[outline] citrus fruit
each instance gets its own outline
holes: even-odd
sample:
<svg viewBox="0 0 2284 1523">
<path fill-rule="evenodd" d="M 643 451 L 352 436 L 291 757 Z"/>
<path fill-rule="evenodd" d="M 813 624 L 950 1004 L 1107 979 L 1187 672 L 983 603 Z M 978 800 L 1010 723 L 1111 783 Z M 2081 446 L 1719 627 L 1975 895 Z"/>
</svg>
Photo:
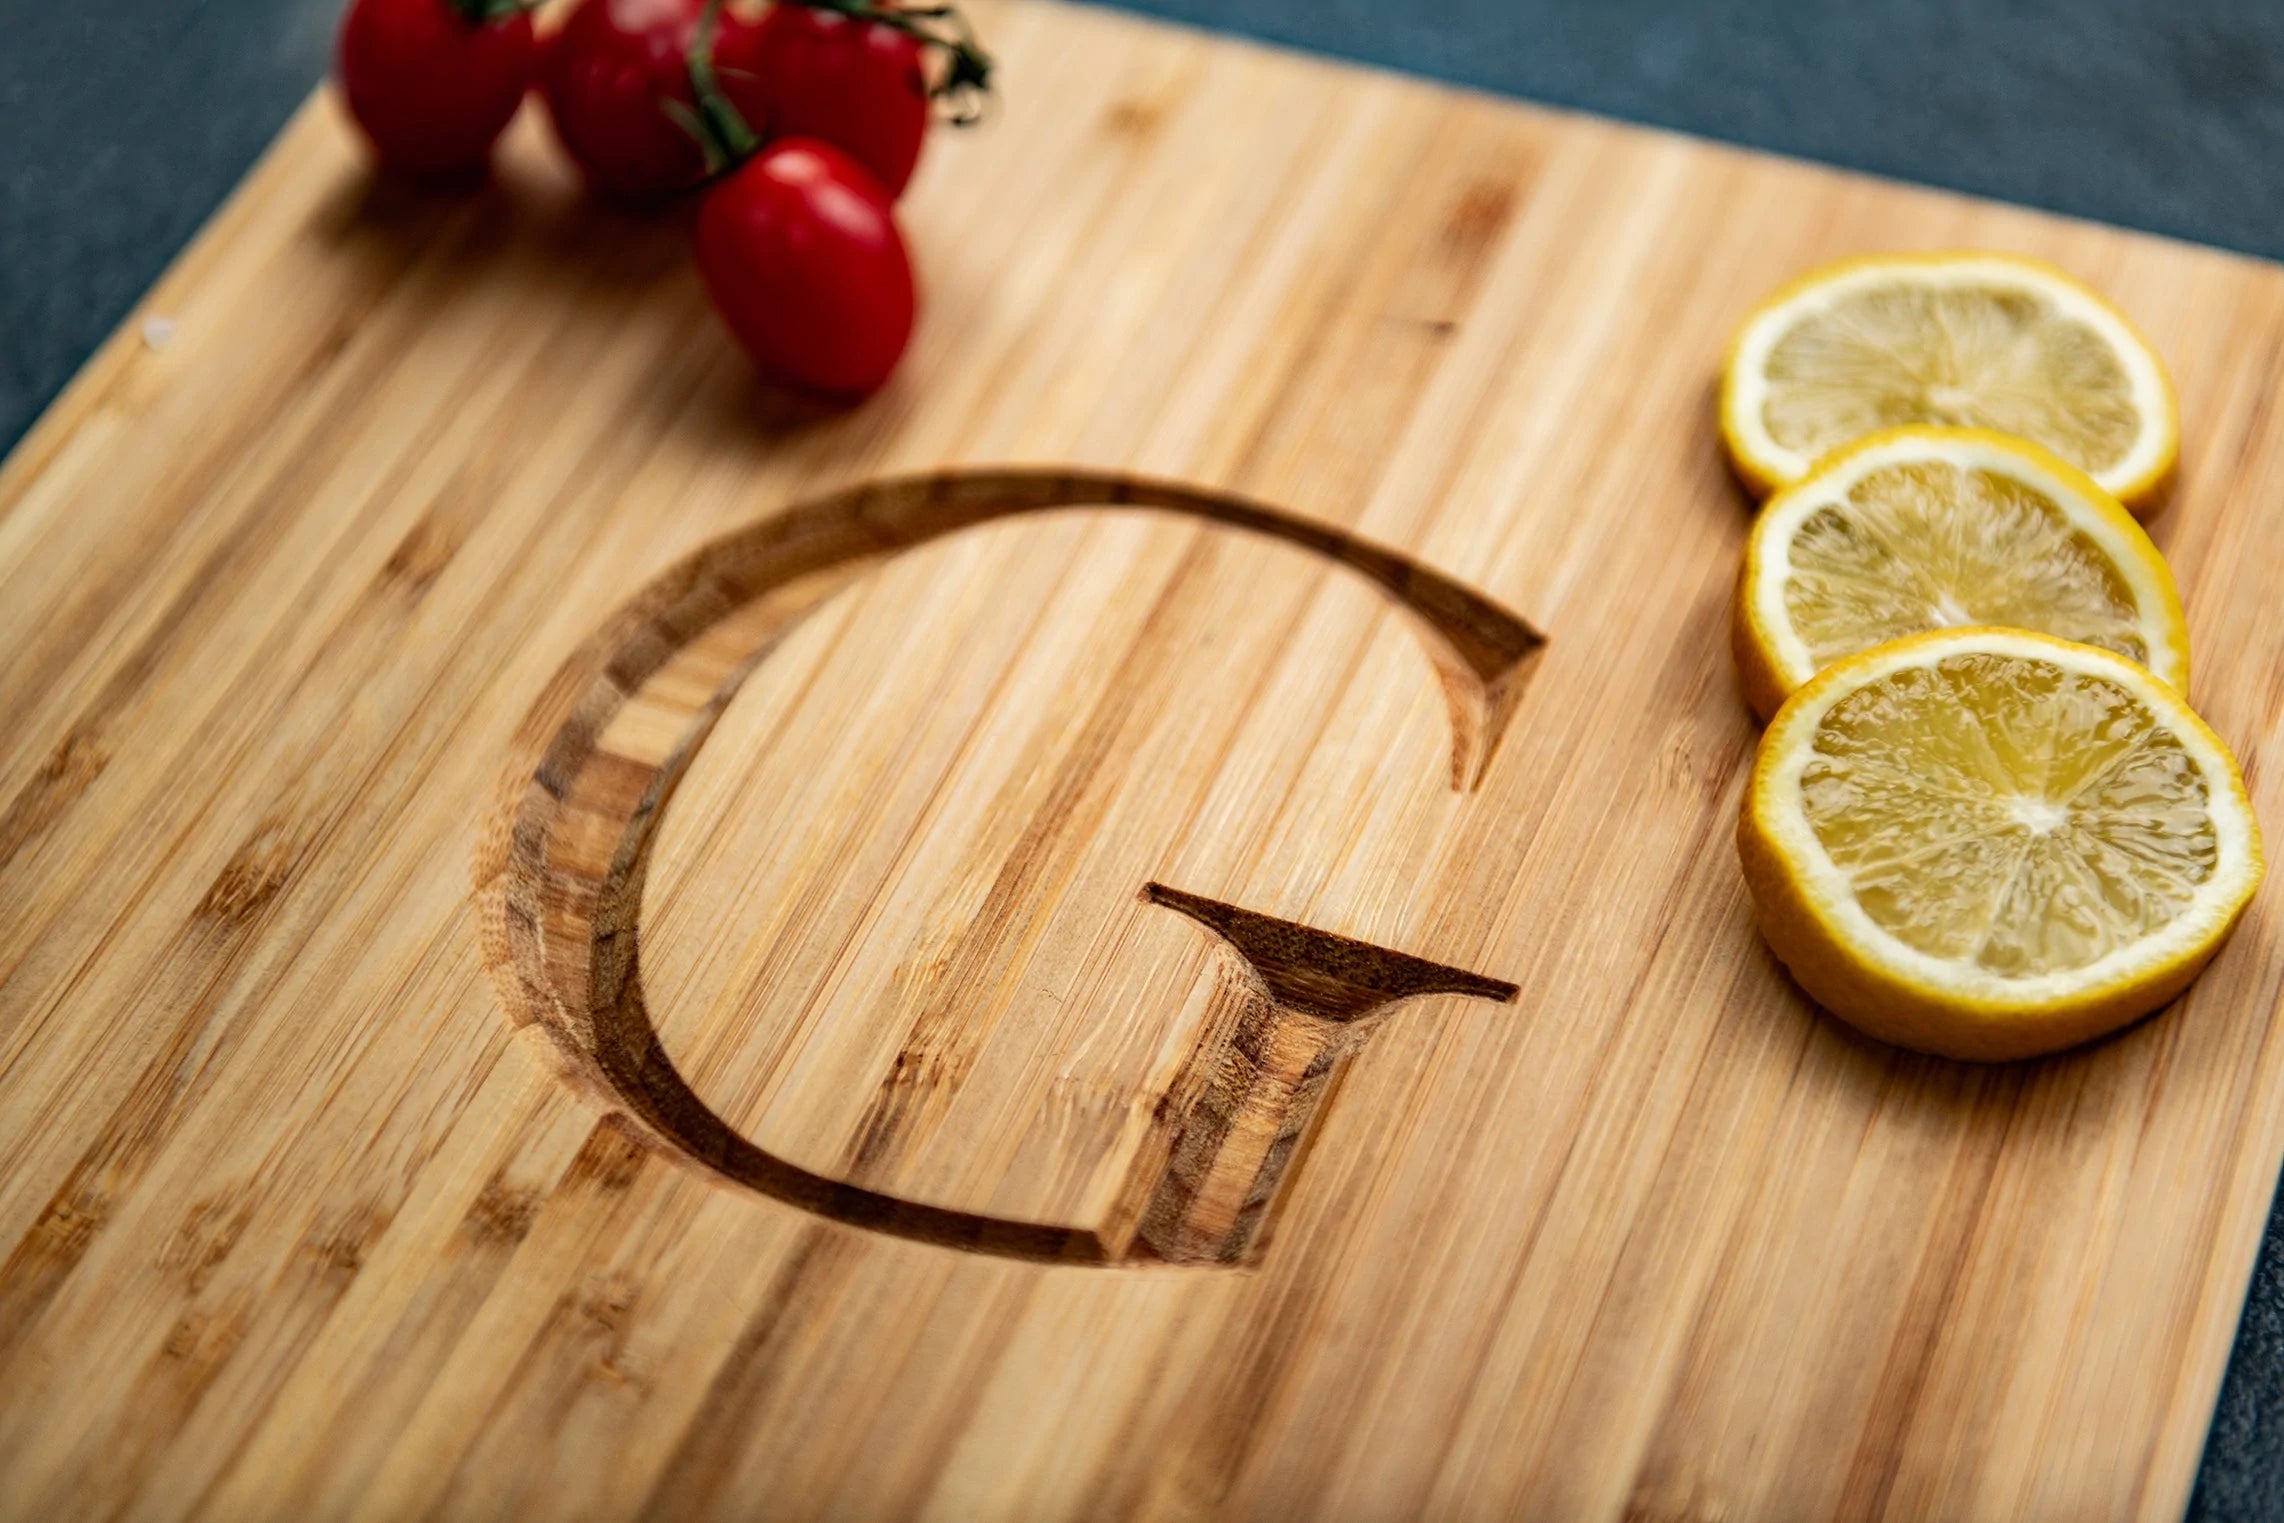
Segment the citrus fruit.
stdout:
<svg viewBox="0 0 2284 1523">
<path fill-rule="evenodd" d="M 2124 316 L 2102 298 L 2059 270 L 2016 255 L 1966 253 L 1884 256 L 1847 261 L 1814 272 L 1776 294 L 1746 320 L 1732 348 L 1720 403 L 1723 438 L 1739 473 L 1758 494 L 1799 480 L 1828 452 L 1881 429 L 1914 423 L 1985 428 L 2029 439 L 2072 463 L 2137 512 L 2154 508 L 2178 458 L 2177 406 L 2162 363 Z"/>
<path fill-rule="evenodd" d="M 1912 636 L 1838 660 L 1791 697 L 1762 736 L 1737 834 L 1746 879 L 1766 939 L 1805 990 L 1838 1017 L 1887 1042 L 1951 1057 L 1996 1060 L 2046 1053 L 2099 1036 L 2154 1010 L 2184 988 L 2218 949 L 2253 893 L 2264 870 L 2257 826 L 2234 758 L 2171 686 L 2109 651 L 2021 631 L 1965 628 Z"/>
<path fill-rule="evenodd" d="M 1752 526 L 1732 628 L 1739 671 L 1748 699 L 1764 719 L 1823 666 L 1861 649 L 1925 630 L 1973 625 L 2018 627 L 2108 649 L 2146 666 L 2178 691 L 2187 692 L 2188 636 L 2178 594 L 2165 560 L 2135 520 L 2091 479 L 2037 446 L 1985 431 L 1915 427 L 1880 432 L 1845 448 L 1771 500 Z"/>
</svg>

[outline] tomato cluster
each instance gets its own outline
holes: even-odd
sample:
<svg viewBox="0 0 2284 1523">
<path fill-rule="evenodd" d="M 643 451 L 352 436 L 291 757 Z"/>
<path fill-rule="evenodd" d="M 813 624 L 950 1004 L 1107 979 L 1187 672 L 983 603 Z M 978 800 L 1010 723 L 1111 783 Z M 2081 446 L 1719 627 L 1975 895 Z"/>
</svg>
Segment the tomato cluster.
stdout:
<svg viewBox="0 0 2284 1523">
<path fill-rule="evenodd" d="M 526 93 L 541 93 L 558 139 L 598 196 L 649 201 L 706 187 L 697 220 L 696 255 L 707 291 L 731 332 L 768 375 L 812 392 L 859 397 L 884 383 L 906 347 L 917 308 L 912 269 L 893 207 L 913 175 L 939 93 L 982 88 L 989 62 L 943 8 L 900 10 L 892 0 L 780 0 L 758 13 L 708 0 L 578 0 L 550 34 L 535 31 L 528 0 L 352 0 L 340 32 L 336 72 L 345 101 L 386 169 L 421 177 L 479 176 Z M 930 50 L 949 60 L 931 83 Z"/>
</svg>

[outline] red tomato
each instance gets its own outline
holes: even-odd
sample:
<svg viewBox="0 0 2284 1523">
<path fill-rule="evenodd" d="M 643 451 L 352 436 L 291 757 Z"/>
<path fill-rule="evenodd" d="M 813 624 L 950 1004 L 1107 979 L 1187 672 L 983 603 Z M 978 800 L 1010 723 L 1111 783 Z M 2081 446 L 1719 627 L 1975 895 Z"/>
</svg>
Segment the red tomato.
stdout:
<svg viewBox="0 0 2284 1523">
<path fill-rule="evenodd" d="M 339 33 L 336 64 L 339 82 L 349 109 L 386 167 L 418 175 L 464 174 L 480 169 L 530 86 L 536 69 L 537 48 L 530 16 L 518 9 L 502 15 L 482 0 L 352 0 Z"/>
<path fill-rule="evenodd" d="M 761 94 L 768 104 L 770 134 L 815 137 L 839 147 L 863 165 L 893 197 L 900 196 L 912 176 L 930 118 L 930 103 L 920 41 L 896 28 L 780 0 L 761 21 L 754 60 Z"/>
<path fill-rule="evenodd" d="M 697 260 L 710 297 L 732 333 L 766 374 L 802 389 L 839 396 L 860 396 L 878 388 L 892 372 L 910 337 L 916 303 L 912 270 L 888 194 L 863 167 L 832 144 L 790 137 L 772 144 L 710 190 L 700 208 L 696 231 Z"/>
<path fill-rule="evenodd" d="M 706 0 L 581 0 L 544 48 L 540 83 L 558 136 L 594 188 L 618 196 L 660 196 L 695 187 L 707 174 L 706 155 L 688 125 L 696 113 L 687 57 Z M 758 135 L 767 129 L 763 96 L 754 82 L 758 25 L 725 8 L 718 21 L 713 53 L 720 91 Z"/>
</svg>

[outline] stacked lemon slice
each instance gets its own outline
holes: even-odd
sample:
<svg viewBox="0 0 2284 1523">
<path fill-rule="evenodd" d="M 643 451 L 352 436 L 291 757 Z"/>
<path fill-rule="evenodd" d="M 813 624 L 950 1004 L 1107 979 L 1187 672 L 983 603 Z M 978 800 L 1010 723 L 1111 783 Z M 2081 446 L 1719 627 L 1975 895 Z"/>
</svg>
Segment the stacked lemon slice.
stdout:
<svg viewBox="0 0 2284 1523">
<path fill-rule="evenodd" d="M 1737 337 L 1722 392 L 1722 431 L 1741 476 L 1761 495 L 1802 478 L 1828 452 L 1878 429 L 1908 424 L 1980 427 L 2027 439 L 2075 463 L 2113 495 L 2147 513 L 2160 503 L 2179 453 L 2177 405 L 2160 359 L 2127 319 L 2099 295 L 2051 266 L 2007 254 L 1877 256 L 1826 267 L 1783 289 L 1750 316 Z"/>
<path fill-rule="evenodd" d="M 1739 848 L 1765 936 L 1805 989 L 1838 1016 L 1883 1039 L 1946 1055 L 1997 1060 L 2053 1051 L 2127 1024 L 2178 994 L 2221 946 L 2263 872 L 2259 834 L 2234 757 L 2185 703 L 2190 653 L 2172 573 L 2120 496 L 2147 510 L 2172 473 L 2179 437 L 2170 386 L 2152 350 L 2106 302 L 2053 269 L 1998 255 L 1858 260 L 1808 277 L 1754 313 L 1738 338 L 1722 391 L 1722 431 L 1741 478 L 1774 495 L 1756 518 L 1740 582 L 1732 635 L 1745 696 L 1769 722 L 1744 804 Z"/>
</svg>

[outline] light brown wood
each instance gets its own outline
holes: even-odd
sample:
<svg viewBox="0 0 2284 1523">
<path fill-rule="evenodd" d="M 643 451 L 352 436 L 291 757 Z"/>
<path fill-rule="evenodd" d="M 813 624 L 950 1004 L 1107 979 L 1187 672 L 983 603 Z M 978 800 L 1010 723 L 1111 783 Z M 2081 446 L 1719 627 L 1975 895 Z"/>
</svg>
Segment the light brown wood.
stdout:
<svg viewBox="0 0 2284 1523">
<path fill-rule="evenodd" d="M 1981 1071 L 1881 1050 L 1815 1014 L 1753 936 L 1728 836 L 1753 735 L 1723 639 L 1747 505 L 1720 465 L 1710 393 L 1728 331 L 1765 289 L 1817 260 L 1870 249 L 1986 245 L 2045 255 L 2113 294 L 2174 366 L 2185 414 L 2184 474 L 2157 528 L 2190 607 L 2200 709 L 2235 746 L 2273 827 L 2284 459 L 2284 275 L 2256 262 L 1047 5 L 988 7 L 1008 96 L 989 128 L 933 143 L 906 215 L 927 286 L 925 327 L 891 391 L 839 416 L 763 394 L 705 312 L 678 225 L 585 207 L 524 121 L 492 194 L 434 201 L 370 183 L 330 102 L 317 100 L 143 306 L 180 324 L 161 352 L 121 331 L 0 472 L 0 1319 L 0 1514 L 29 1518 L 2081 1518 L 2181 1512 L 2284 1146 L 2284 1055 L 2269 1035 L 2284 964 L 2265 897 L 2193 992 L 2156 1020 L 2077 1055 Z"/>
<path fill-rule="evenodd" d="M 913 738 L 944 731 L 945 672 L 908 689 L 899 670 L 968 644 L 968 628 L 915 639 L 912 610 L 894 594 L 833 638 L 838 665 L 862 642 L 886 654 L 853 690 L 867 718 L 823 729 L 788 776 L 748 788 L 773 826 L 802 824 L 783 802 L 808 779 L 845 773 L 876 799 L 906 778 L 923 779 L 916 815 L 870 803 L 840 811 L 842 846 L 823 860 L 777 846 L 741 858 L 798 863 L 800 880 L 760 899 L 859 894 L 870 916 L 903 899 L 949 931 L 918 970 L 905 937 L 830 927 L 814 959 L 787 958 L 785 927 L 751 942 L 728 931 L 754 894 L 663 889 L 663 900 L 703 903 L 706 950 L 759 949 L 766 974 L 750 991 L 678 992 L 672 1010 L 766 1009 L 788 987 L 806 998 L 796 1024 L 814 1029 L 795 1066 L 825 1066 L 786 1087 L 830 1108 L 850 1085 L 863 1103 L 853 1127 L 792 1125 L 790 1153 L 845 1134 L 846 1165 L 805 1166 L 755 1143 L 703 1101 L 660 1040 L 641 975 L 642 904 L 662 813 L 755 667 L 778 654 L 801 618 L 892 554 L 988 522 L 1076 508 L 1144 508 L 1287 543 L 1356 574 L 1413 617 L 1440 678 L 1452 724 L 1451 788 L 1466 794 L 1484 777 L 1542 642 L 1524 623 L 1427 568 L 1308 520 L 1219 494 L 1101 473 L 993 469 L 873 482 L 798 506 L 706 546 L 659 578 L 575 657 L 529 725 L 546 744 L 512 765 L 479 870 L 491 965 L 511 1013 L 553 1037 L 573 1081 L 637 1125 L 655 1146 L 822 1218 L 963 1249 L 1052 1261 L 1250 1262 L 1295 1153 L 1347 1057 L 1393 1003 L 1435 993 L 1515 1000 L 1517 987 L 1146 880 L 1136 895 L 1132 844 L 1178 873 L 1200 864 L 1160 843 L 1197 827 L 1168 803 L 1198 791 L 1197 727 L 1211 718 L 1225 734 L 1260 722 L 1252 705 L 1188 691 L 1196 677 L 1165 657 L 1252 615 L 1250 581 L 1219 609 L 1162 589 L 1139 641 L 1106 672 L 1075 756 L 1043 767 L 1039 740 L 987 746 L 975 715 L 957 742 L 987 776 L 946 775 Z M 1176 910 L 1222 938 L 1242 966 L 1214 971 L 1202 1026 L 1184 1031 L 1182 998 L 1159 938 L 1133 937 L 1138 903 Z M 1023 1189 L 1014 1213 L 914 1196 L 895 1167 L 925 1149 L 995 1196 Z M 1096 637 L 1091 609 L 1062 629 L 1051 606 L 1024 616 L 1026 643 L 1082 655 Z M 1012 1080 L 978 1063 L 1029 1016 Z M 875 731 L 893 762 L 848 768 L 852 732 Z M 896 878 L 885 885 L 849 831 L 891 843 Z M 1000 649 L 968 664 L 982 691 L 1006 686 Z M 1032 1170 L 1012 1169 L 1000 1140 L 1024 1132 Z M 1173 1028 L 1188 1052 L 1175 1076 L 1158 1060 Z M 971 801 L 987 801 L 1004 828 L 978 833 Z M 715 745 L 733 768 L 772 746 Z M 1165 755 L 1150 730 L 1179 734 L 1181 751 Z M 1138 706 L 1127 695 L 1156 688 L 1171 701 Z M 893 1054 L 871 1050 L 908 1025 Z"/>
</svg>

